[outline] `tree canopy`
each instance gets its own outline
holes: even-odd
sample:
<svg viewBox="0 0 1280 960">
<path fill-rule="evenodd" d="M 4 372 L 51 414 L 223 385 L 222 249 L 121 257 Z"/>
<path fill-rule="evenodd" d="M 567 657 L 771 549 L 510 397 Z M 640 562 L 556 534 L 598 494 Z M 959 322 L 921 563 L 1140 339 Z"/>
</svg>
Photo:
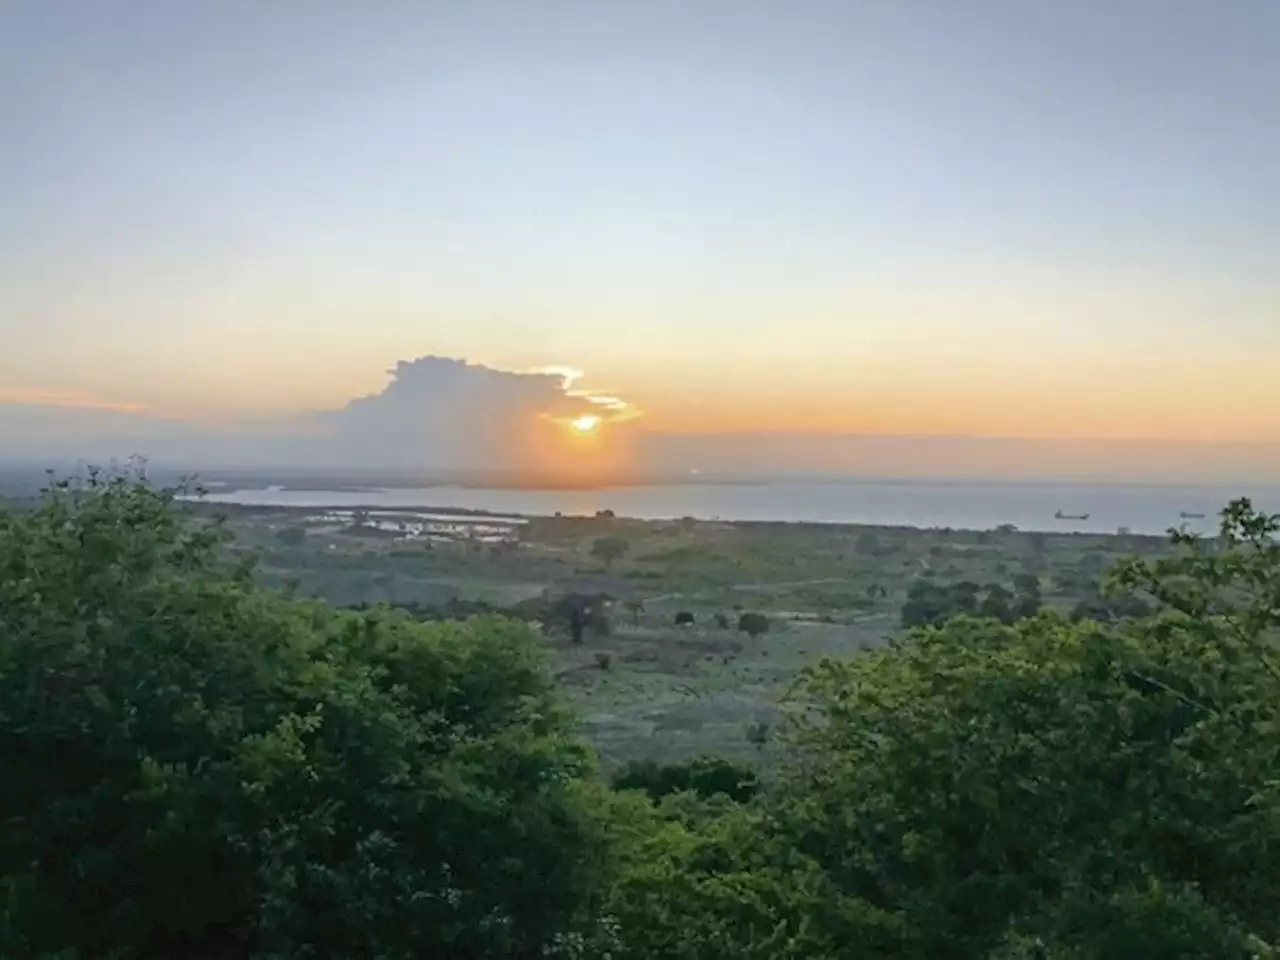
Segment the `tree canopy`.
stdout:
<svg viewBox="0 0 1280 960">
<path fill-rule="evenodd" d="M 0 513 L 0 760 L 6 779 L 0 795 L 0 875 L 5 893 L 0 955 L 110 957 L 535 956 L 587 901 L 600 837 L 581 796 L 590 756 L 570 735 L 529 628 L 498 618 L 425 625 L 388 609 L 349 614 L 285 599 L 254 586 L 249 567 L 229 556 L 220 526 L 186 518 L 172 496 L 127 479 L 95 477 L 55 487 L 31 513 Z"/>
<path fill-rule="evenodd" d="M 630 548 L 630 543 L 625 537 L 617 536 L 604 536 L 595 539 L 592 543 L 591 551 L 593 555 L 598 557 L 608 563 L 618 560 L 627 554 Z"/>
<path fill-rule="evenodd" d="M 34 509 L 0 511 L 0 956 L 57 959 L 368 957 L 839 960 L 864 957 L 983 958 L 1275 957 L 1280 934 L 1280 654 L 1280 521 L 1239 500 L 1225 511 L 1219 537 L 1174 536 L 1165 554 L 1124 563 L 1106 578 L 1112 596 L 1141 600 L 1107 621 L 1031 609 L 1019 617 L 1009 597 L 1039 598 L 1039 583 L 1021 577 L 1014 591 L 961 584 L 945 591 L 963 608 L 926 620 L 880 649 L 807 669 L 787 705 L 778 767 L 759 771 L 715 757 L 674 765 L 635 763 L 605 782 L 556 695 L 537 636 L 528 625 L 494 615 L 427 623 L 386 607 L 347 612 L 265 591 L 218 523 L 193 518 L 173 496 L 124 475 L 57 484 Z"/>
</svg>

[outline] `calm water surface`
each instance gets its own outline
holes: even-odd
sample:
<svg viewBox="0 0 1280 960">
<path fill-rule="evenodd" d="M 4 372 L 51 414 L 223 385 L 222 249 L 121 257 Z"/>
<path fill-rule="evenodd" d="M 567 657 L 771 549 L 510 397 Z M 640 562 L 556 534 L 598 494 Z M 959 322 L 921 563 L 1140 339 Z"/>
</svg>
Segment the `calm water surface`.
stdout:
<svg viewBox="0 0 1280 960">
<path fill-rule="evenodd" d="M 730 520 L 844 523 L 987 530 L 1009 522 L 1022 529 L 1112 533 L 1124 525 L 1136 533 L 1159 534 L 1181 523 L 1193 530 L 1206 533 L 1216 528 L 1216 514 L 1229 499 L 1248 494 L 1259 507 L 1280 512 L 1280 488 L 1252 488 L 989 483 L 776 482 L 759 484 L 677 484 L 586 490 L 528 490 L 443 487 L 336 491 L 279 489 L 245 489 L 208 495 L 208 501 L 277 506 L 400 508 L 452 508 L 527 515 L 589 515 L 606 508 L 621 516 L 649 519 L 693 518 Z M 1090 515 L 1088 520 L 1055 520 L 1055 511 Z M 1206 514 L 1205 519 L 1182 519 L 1182 512 Z"/>
</svg>

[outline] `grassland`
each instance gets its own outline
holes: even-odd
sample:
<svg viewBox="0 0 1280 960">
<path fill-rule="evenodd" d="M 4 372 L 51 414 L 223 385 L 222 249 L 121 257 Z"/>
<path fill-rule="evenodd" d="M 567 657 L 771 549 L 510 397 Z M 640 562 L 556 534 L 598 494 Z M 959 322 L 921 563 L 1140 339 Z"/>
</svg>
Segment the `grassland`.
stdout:
<svg viewBox="0 0 1280 960">
<path fill-rule="evenodd" d="M 651 522 L 609 517 L 502 518 L 416 511 L 326 512 L 306 509 L 223 507 L 242 547 L 258 554 L 262 578 L 276 587 L 342 605 L 378 602 L 429 607 L 465 600 L 504 608 L 541 597 L 577 592 L 610 596 L 608 633 L 588 632 L 580 645 L 558 635 L 547 636 L 555 672 L 607 764 L 642 758 L 668 760 L 709 752 L 748 757 L 769 754 L 780 696 L 802 667 L 825 656 L 845 656 L 883 643 L 899 626 L 900 610 L 912 582 L 1008 584 L 1021 574 L 1038 576 L 1045 604 L 1066 610 L 1094 598 L 1102 572 L 1120 554 L 1157 552 L 1164 542 L 1159 538 L 1027 533 L 1010 530 L 982 532 L 853 526 L 685 521 Z M 768 616 L 769 632 L 753 638 L 735 627 L 748 610 Z M 674 626 L 678 613 L 692 614 L 693 625 Z M 598 543 L 612 540 L 614 557 Z"/>
</svg>

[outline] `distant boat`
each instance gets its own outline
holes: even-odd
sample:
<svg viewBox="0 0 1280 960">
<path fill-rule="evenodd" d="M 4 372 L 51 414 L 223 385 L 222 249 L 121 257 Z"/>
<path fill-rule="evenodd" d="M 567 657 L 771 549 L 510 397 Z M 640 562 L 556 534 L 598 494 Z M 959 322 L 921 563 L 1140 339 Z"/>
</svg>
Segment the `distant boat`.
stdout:
<svg viewBox="0 0 1280 960">
<path fill-rule="evenodd" d="M 1054 513 L 1054 518 L 1060 520 L 1070 520 L 1085 521 L 1090 518 L 1090 513 L 1078 514 L 1067 514 L 1059 509 Z"/>
<path fill-rule="evenodd" d="M 1204 519 L 1206 515 L 1201 512 L 1190 512 L 1184 511 L 1180 513 L 1180 519 Z"/>
</svg>

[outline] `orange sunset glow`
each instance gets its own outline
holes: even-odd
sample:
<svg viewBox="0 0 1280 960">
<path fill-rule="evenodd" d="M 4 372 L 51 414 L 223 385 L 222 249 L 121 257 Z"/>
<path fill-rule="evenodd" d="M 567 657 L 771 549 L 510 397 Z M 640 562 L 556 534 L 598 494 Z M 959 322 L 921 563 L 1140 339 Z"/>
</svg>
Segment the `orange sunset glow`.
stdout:
<svg viewBox="0 0 1280 960">
<path fill-rule="evenodd" d="M 1280 386 L 1280 0 L 0 0 L 0 851 L 0 960 L 358 957 L 877 960 L 1280 960 Z"/>
<path fill-rule="evenodd" d="M 659 458 L 662 438 L 882 436 L 1280 444 L 1280 380 L 1258 364 L 1280 353 L 1274 170 L 1280 169 L 1280 135 L 1254 119 L 1275 114 L 1266 0 L 1234 28 L 1228 16 L 1182 20 L 1094 14 L 1086 1 L 993 11 L 925 0 L 729 18 L 693 4 L 681 22 L 641 4 L 535 17 L 513 0 L 499 0 L 505 41 L 481 44 L 492 24 L 467 5 L 408 5 L 379 16 L 344 8 L 304 41 L 271 4 L 235 23 L 217 4 L 198 2 L 180 29 L 206 38 L 201 57 L 183 62 L 179 24 L 153 20 L 139 7 L 111 18 L 89 3 L 60 19 L 31 2 L 31 30 L 0 31 L 22 97 L 0 192 L 11 226 L 0 272 L 0 456 L 41 457 L 136 450 L 189 463 L 412 466 L 416 469 L 688 470 L 699 457 Z M 1134 447 L 1118 473 L 1145 472 L 1157 463 Z M 442 61 L 422 45 L 438 35 L 457 38 Z"/>
</svg>

